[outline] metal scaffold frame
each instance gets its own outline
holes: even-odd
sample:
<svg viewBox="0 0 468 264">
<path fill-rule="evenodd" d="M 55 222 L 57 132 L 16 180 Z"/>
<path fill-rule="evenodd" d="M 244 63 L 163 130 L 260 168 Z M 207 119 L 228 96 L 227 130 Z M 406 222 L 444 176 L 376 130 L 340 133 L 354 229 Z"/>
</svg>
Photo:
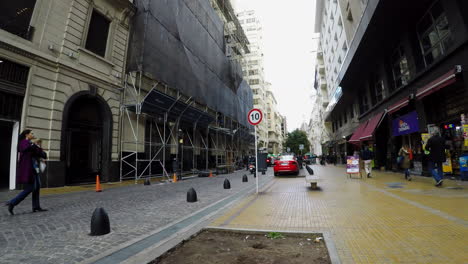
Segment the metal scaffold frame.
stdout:
<svg viewBox="0 0 468 264">
<path fill-rule="evenodd" d="M 187 110 L 194 109 L 195 102 L 190 96 L 187 100 L 179 92 L 170 107 L 156 114 L 143 112 L 145 101 L 151 92 L 159 86 L 164 86 L 167 92 L 168 87 L 156 81 L 148 91 L 143 89 L 143 75 L 140 71 L 127 74 L 122 99 L 120 121 L 121 140 L 120 145 L 120 180 L 133 180 L 137 181 L 144 178 L 163 178 L 170 179 L 169 172 L 180 174 L 195 173 L 203 170 L 214 169 L 221 165 L 233 165 L 250 149 L 243 146 L 243 142 L 249 143 L 249 138 L 245 136 L 249 130 L 238 123 L 220 113 L 216 114 L 216 120 L 205 127 L 201 126 L 199 122 L 203 115 L 209 115 L 206 110 L 199 115 L 193 123 L 182 122 L 182 118 Z M 175 105 L 181 103 L 186 107 L 181 111 L 175 109 Z M 178 162 L 178 167 L 174 169 L 172 163 L 174 157 Z M 129 125 L 130 136 L 124 134 Z M 145 130 L 143 134 L 140 130 L 143 126 Z M 240 131 L 243 131 L 245 142 L 243 139 Z M 210 157 L 216 159 L 210 162 Z"/>
</svg>

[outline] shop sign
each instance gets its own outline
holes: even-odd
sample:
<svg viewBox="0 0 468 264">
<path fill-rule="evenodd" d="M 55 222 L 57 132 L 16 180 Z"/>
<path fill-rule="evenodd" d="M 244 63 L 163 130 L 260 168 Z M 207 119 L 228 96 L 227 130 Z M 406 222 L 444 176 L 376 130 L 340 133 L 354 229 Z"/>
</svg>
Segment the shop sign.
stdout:
<svg viewBox="0 0 468 264">
<path fill-rule="evenodd" d="M 428 140 L 429 140 L 430 136 L 430 134 L 428 133 L 423 133 L 422 132 L 421 137 L 423 144 L 424 153 L 427 155 L 430 153 L 429 151 L 425 150 L 426 145 Z"/>
<path fill-rule="evenodd" d="M 405 115 L 393 120 L 393 136 L 399 136 L 409 134 L 416 132 L 419 132 L 419 124 L 418 117 L 416 111 L 414 111 L 407 114 Z"/>
<path fill-rule="evenodd" d="M 468 156 L 463 156 L 459 158 L 460 166 L 460 171 L 464 172 L 468 172 Z"/>
<path fill-rule="evenodd" d="M 453 173 L 452 167 L 451 158 L 452 157 L 448 156 L 445 162 L 442 163 L 443 171 L 445 173 Z"/>
<path fill-rule="evenodd" d="M 464 124 L 463 127 L 464 142 L 464 146 L 467 147 L 468 147 L 468 124 Z"/>
<path fill-rule="evenodd" d="M 347 156 L 347 163 L 346 170 L 348 174 L 354 174 L 359 173 L 359 157 L 357 156 Z"/>
</svg>

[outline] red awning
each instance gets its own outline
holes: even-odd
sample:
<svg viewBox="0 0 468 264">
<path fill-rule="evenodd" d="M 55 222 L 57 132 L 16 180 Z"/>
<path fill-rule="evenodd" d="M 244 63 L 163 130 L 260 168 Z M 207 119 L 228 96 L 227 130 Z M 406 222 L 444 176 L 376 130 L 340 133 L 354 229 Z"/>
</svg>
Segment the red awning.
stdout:
<svg viewBox="0 0 468 264">
<path fill-rule="evenodd" d="M 368 122 L 369 121 L 366 121 L 358 126 L 358 127 L 354 132 L 352 136 L 349 140 L 348 142 L 354 144 L 360 144 L 360 138 L 365 129 Z"/>
<path fill-rule="evenodd" d="M 417 90 L 416 96 L 419 100 L 420 99 L 437 91 L 456 82 L 456 74 L 460 73 L 462 70 L 461 66 L 456 66 L 456 67 L 445 74 L 436 79 L 425 86 Z"/>
<path fill-rule="evenodd" d="M 389 114 L 393 113 L 406 106 L 407 104 L 408 106 L 409 100 L 406 98 L 404 98 L 388 108 L 387 110 Z"/>
<path fill-rule="evenodd" d="M 383 112 L 379 113 L 369 120 L 367 125 L 365 129 L 361 135 L 360 138 L 361 141 L 371 140 L 372 138 L 372 136 L 375 130 L 378 126 L 383 118 L 383 117 L 386 112 Z"/>
</svg>

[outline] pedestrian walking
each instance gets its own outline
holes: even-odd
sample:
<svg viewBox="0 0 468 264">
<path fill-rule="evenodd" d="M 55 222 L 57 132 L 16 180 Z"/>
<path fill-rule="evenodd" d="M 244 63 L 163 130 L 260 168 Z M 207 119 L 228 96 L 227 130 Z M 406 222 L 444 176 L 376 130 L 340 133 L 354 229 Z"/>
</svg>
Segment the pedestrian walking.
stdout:
<svg viewBox="0 0 468 264">
<path fill-rule="evenodd" d="M 41 167 L 44 168 L 41 164 L 41 159 L 47 159 L 47 155 L 38 144 L 32 142 L 35 138 L 34 133 L 28 129 L 22 132 L 19 136 L 19 140 L 18 147 L 19 157 L 17 171 L 17 183 L 25 185 L 23 191 L 4 205 L 8 206 L 8 210 L 11 215 L 14 215 L 13 209 L 21 202 L 32 192 L 32 211 L 35 212 L 48 211 L 45 209 L 41 208 L 39 199 L 41 183 L 40 181 Z"/>
<path fill-rule="evenodd" d="M 364 148 L 361 153 L 361 157 L 364 163 L 364 167 L 367 175 L 367 178 L 373 178 L 371 177 L 372 167 L 372 161 L 374 157 L 374 156 L 373 152 L 369 149 L 369 146 L 364 146 Z"/>
<path fill-rule="evenodd" d="M 407 144 L 403 144 L 399 151 L 400 163 L 401 168 L 404 170 L 405 178 L 406 180 L 410 181 L 412 180 L 409 169 L 411 164 L 410 158 L 411 152 Z"/>
<path fill-rule="evenodd" d="M 440 136 L 440 132 L 436 129 L 432 134 L 427 143 L 425 147 L 425 150 L 429 151 L 428 164 L 428 168 L 436 182 L 435 186 L 440 187 L 443 182 L 443 176 L 442 163 L 446 161 L 445 150 L 445 140 Z"/>
</svg>

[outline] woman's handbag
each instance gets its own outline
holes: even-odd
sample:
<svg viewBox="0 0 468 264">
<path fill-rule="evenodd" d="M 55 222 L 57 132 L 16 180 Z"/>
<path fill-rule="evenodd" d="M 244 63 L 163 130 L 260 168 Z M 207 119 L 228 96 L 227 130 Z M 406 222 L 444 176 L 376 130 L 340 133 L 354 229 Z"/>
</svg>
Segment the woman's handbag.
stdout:
<svg viewBox="0 0 468 264">
<path fill-rule="evenodd" d="M 41 173 L 43 173 L 45 171 L 46 167 L 47 167 L 46 162 L 41 160 L 39 163 L 39 168 Z"/>
<path fill-rule="evenodd" d="M 402 156 L 398 156 L 397 159 L 397 164 L 400 165 L 403 161 L 404 157 Z"/>
</svg>

